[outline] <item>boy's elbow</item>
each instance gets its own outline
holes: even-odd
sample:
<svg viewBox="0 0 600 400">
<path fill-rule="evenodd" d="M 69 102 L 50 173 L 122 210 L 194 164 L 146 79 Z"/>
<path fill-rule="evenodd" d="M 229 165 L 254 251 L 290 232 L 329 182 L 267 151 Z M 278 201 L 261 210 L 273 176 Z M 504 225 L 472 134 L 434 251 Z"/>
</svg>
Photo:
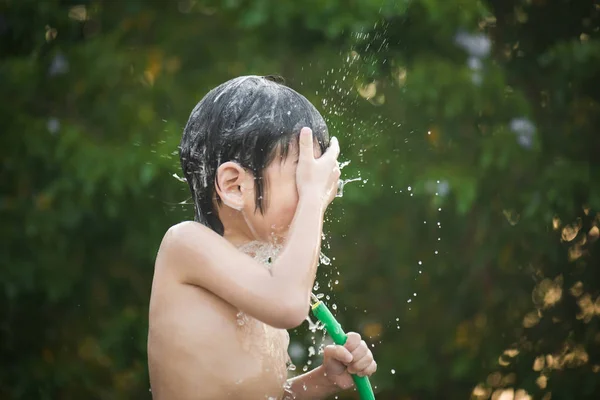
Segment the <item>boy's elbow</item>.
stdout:
<svg viewBox="0 0 600 400">
<path fill-rule="evenodd" d="M 308 316 L 309 310 L 309 304 L 304 301 L 300 300 L 289 300 L 283 310 L 284 311 L 280 318 L 281 329 L 293 329 L 301 325 L 305 321 Z"/>
<path fill-rule="evenodd" d="M 282 321 L 284 325 L 283 329 L 294 329 L 301 325 L 305 321 L 308 316 L 308 307 L 303 311 L 298 311 L 292 312 Z"/>
</svg>

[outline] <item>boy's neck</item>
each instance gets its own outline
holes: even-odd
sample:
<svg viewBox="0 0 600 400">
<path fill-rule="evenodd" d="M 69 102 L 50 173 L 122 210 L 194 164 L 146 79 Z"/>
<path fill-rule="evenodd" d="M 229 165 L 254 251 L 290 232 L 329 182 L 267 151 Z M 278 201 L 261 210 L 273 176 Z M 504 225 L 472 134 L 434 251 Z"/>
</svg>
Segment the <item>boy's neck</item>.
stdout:
<svg viewBox="0 0 600 400">
<path fill-rule="evenodd" d="M 283 245 L 278 244 L 259 241 L 250 241 L 237 247 L 241 252 L 246 254 L 262 264 L 268 266 L 270 266 L 274 260 L 278 257 L 280 253 L 283 248 Z"/>
<path fill-rule="evenodd" d="M 225 226 L 223 237 L 233 245 L 237 248 L 239 248 L 248 244 L 258 245 L 279 247 L 283 245 L 285 241 L 284 238 L 278 237 L 273 235 L 267 240 L 257 237 L 250 232 L 243 232 L 239 230 L 229 229 Z"/>
<path fill-rule="evenodd" d="M 246 236 L 231 235 L 231 234 L 224 233 L 224 238 L 237 248 L 240 249 L 250 246 L 253 247 L 273 247 L 275 248 L 284 246 L 283 245 L 282 241 L 273 239 L 274 240 L 267 241 L 255 238 L 251 238 Z"/>
<path fill-rule="evenodd" d="M 226 229 L 223 237 L 236 247 L 240 251 L 255 259 L 263 264 L 268 265 L 277 257 L 283 248 L 283 244 L 273 238 L 273 241 L 264 241 L 236 232 Z"/>
<path fill-rule="evenodd" d="M 233 245 L 237 248 L 243 246 L 248 243 L 249 243 L 255 240 L 244 235 L 242 235 L 238 233 L 229 231 L 226 229 L 223 235 L 224 238 Z"/>
</svg>

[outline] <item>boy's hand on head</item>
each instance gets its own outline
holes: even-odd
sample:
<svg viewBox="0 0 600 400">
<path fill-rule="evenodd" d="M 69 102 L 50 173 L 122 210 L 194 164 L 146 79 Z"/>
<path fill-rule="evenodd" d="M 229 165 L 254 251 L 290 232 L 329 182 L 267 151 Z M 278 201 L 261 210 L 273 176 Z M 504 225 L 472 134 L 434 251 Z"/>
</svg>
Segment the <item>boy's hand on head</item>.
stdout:
<svg viewBox="0 0 600 400">
<path fill-rule="evenodd" d="M 299 147 L 299 159 L 296 174 L 296 182 L 298 191 L 300 198 L 307 196 L 316 196 L 322 203 L 324 208 L 335 198 L 340 172 L 339 165 L 337 161 L 340 151 L 338 142 L 335 137 L 331 138 L 331 142 L 329 147 L 321 157 L 315 159 L 312 129 L 304 127 L 300 132 Z"/>
<path fill-rule="evenodd" d="M 370 376 L 376 371 L 377 365 L 370 350 L 365 342 L 358 333 L 350 332 L 347 336 L 347 340 L 344 346 L 332 345 L 325 347 L 323 366 L 330 382 L 342 389 L 351 388 L 354 384 L 351 374 L 355 374 L 359 376 Z"/>
</svg>

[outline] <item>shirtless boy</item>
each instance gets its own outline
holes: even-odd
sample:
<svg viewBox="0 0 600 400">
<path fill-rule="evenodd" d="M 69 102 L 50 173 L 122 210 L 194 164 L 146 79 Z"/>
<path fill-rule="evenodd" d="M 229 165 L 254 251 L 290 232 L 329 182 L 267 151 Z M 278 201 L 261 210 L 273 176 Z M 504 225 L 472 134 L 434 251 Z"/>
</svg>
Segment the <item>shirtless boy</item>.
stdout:
<svg viewBox="0 0 600 400">
<path fill-rule="evenodd" d="M 156 261 L 150 304 L 148 350 L 151 390 L 155 400 L 222 399 L 322 399 L 354 385 L 350 373 L 368 377 L 377 370 L 372 354 L 358 333 L 349 333 L 345 346 L 327 346 L 324 350 L 323 365 L 288 381 L 287 370 L 289 337 L 286 330 L 299 326 L 309 313 L 309 298 L 316 274 L 324 212 L 335 196 L 340 172 L 337 161 L 339 146 L 335 137 L 330 140 L 324 119 L 306 98 L 271 77 L 247 76 L 231 80 L 210 91 L 193 110 L 184 131 L 180 149 L 181 165 L 190 188 L 195 210 L 195 220 L 170 227 L 162 241 Z M 247 244 L 257 242 L 270 246 L 281 246 L 281 251 L 267 265 L 257 259 L 256 248 Z"/>
</svg>

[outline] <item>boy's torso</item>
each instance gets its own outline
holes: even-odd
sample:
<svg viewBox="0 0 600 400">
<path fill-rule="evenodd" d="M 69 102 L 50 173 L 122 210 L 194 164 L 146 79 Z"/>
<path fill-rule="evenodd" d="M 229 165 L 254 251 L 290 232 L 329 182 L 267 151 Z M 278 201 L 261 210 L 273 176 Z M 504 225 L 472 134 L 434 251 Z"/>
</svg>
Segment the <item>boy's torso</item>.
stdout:
<svg viewBox="0 0 600 400">
<path fill-rule="evenodd" d="M 279 399 L 283 395 L 287 374 L 287 368 L 289 336 L 287 331 L 274 328 L 243 314 L 212 294 L 201 288 L 179 283 L 171 274 L 172 269 L 165 265 L 156 265 L 150 305 L 148 349 L 150 376 L 154 398 L 158 400 L 217 399 Z"/>
</svg>

